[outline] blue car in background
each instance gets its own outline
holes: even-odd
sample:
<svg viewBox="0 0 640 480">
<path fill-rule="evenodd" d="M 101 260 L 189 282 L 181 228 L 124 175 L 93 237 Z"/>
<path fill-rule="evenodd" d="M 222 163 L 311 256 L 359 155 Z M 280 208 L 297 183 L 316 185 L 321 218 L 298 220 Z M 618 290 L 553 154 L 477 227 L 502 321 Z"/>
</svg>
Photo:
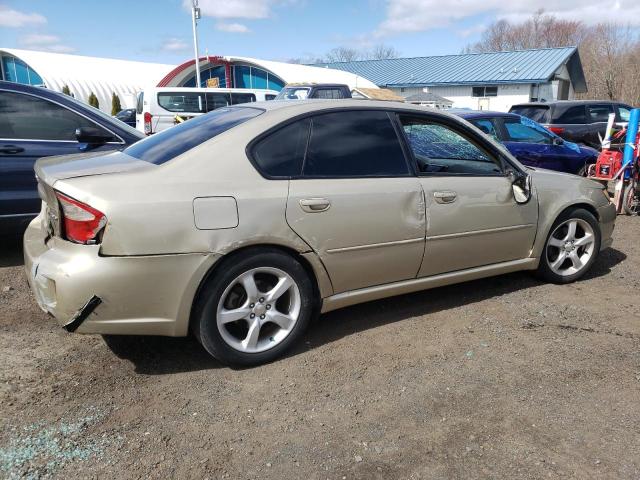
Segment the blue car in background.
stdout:
<svg viewBox="0 0 640 480">
<path fill-rule="evenodd" d="M 34 170 L 35 161 L 40 157 L 97 151 L 121 150 L 143 138 L 143 134 L 93 107 L 80 102 L 69 96 L 40 87 L 35 87 L 0 80 L 0 235 L 21 233 L 29 222 L 39 213 L 41 206 Z"/>
<path fill-rule="evenodd" d="M 528 118 L 516 114 L 484 111 L 451 111 L 468 121 L 485 133 L 503 144 L 519 161 L 525 165 L 585 176 L 588 169 L 588 165 L 596 162 L 599 152 L 595 149 L 570 142 L 547 130 L 543 126 Z"/>
</svg>

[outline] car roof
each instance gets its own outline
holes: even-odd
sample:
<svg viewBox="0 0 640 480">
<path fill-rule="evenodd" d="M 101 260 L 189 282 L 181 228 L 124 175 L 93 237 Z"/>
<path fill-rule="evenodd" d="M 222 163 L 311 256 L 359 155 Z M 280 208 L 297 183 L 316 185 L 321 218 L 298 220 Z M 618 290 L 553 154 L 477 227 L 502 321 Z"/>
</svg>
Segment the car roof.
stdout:
<svg viewBox="0 0 640 480">
<path fill-rule="evenodd" d="M 458 111 L 454 110 L 448 110 L 448 111 L 466 119 L 475 118 L 498 117 L 511 118 L 519 118 L 520 116 L 516 114 L 512 113 L 492 111 L 472 111 L 462 110 Z"/>
<path fill-rule="evenodd" d="M 527 102 L 523 103 L 515 104 L 511 107 L 534 106 L 538 107 L 547 106 L 560 105 L 564 106 L 575 105 L 602 104 L 623 104 L 622 102 L 609 100 L 554 100 L 556 101 L 540 102 Z"/>
</svg>

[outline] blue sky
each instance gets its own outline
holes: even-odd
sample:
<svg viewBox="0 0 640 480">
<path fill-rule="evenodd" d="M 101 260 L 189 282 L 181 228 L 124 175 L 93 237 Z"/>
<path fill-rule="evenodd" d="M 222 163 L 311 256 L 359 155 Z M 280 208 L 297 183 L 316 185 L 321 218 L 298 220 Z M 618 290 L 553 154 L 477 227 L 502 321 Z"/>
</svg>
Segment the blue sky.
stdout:
<svg viewBox="0 0 640 480">
<path fill-rule="evenodd" d="M 341 45 L 364 48 L 381 43 L 394 47 L 404 56 L 415 56 L 459 53 L 465 45 L 478 39 L 486 25 L 499 18 L 518 20 L 527 17 L 540 7 L 563 18 L 578 19 L 590 23 L 601 20 L 619 19 L 624 8 L 630 9 L 625 17 L 640 22 L 640 2 L 628 0 L 564 0 L 561 5 L 549 6 L 547 0 L 455 0 L 456 7 L 452 8 L 452 1 L 430 0 L 199 0 L 203 15 L 199 25 L 200 53 L 246 56 L 275 60 L 283 60 L 321 54 Z M 192 56 L 191 23 L 190 14 L 186 6 L 191 0 L 56 0 L 0 0 L 0 46 L 176 64 Z"/>
</svg>

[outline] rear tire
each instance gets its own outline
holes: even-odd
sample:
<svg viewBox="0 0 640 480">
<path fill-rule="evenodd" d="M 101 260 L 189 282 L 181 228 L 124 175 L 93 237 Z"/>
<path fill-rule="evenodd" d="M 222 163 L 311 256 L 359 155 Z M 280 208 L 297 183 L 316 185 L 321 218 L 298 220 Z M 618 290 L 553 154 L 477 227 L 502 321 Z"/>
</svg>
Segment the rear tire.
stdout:
<svg viewBox="0 0 640 480">
<path fill-rule="evenodd" d="M 310 323 L 316 302 L 312 281 L 301 263 L 290 255 L 274 248 L 265 248 L 238 254 L 219 267 L 202 289 L 195 306 L 192 328 L 199 341 L 211 355 L 224 364 L 239 366 L 253 366 L 269 362 L 279 357 L 299 339 Z"/>
<path fill-rule="evenodd" d="M 635 186 L 630 182 L 625 188 L 623 193 L 622 204 L 623 209 L 626 215 L 636 215 L 638 212 L 638 206 L 636 203 L 635 194 L 636 196 Z"/>
<path fill-rule="evenodd" d="M 539 266 L 536 272 L 538 277 L 551 283 L 564 284 L 576 281 L 589 271 L 599 253 L 601 242 L 601 234 L 598 222 L 594 216 L 589 211 L 579 208 L 574 208 L 563 212 L 555 221 L 546 240 L 541 256 Z"/>
</svg>

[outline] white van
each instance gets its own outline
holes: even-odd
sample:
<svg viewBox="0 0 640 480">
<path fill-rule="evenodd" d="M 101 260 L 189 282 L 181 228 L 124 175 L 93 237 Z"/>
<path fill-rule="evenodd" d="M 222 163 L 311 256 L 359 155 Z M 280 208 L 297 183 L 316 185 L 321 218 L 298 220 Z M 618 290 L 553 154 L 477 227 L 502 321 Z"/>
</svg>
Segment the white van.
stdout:
<svg viewBox="0 0 640 480">
<path fill-rule="evenodd" d="M 138 93 L 136 109 L 136 128 L 147 135 L 167 129 L 179 122 L 225 106 L 274 99 L 278 92 L 273 90 L 257 89 L 227 88 L 162 87 L 148 88 Z"/>
</svg>

